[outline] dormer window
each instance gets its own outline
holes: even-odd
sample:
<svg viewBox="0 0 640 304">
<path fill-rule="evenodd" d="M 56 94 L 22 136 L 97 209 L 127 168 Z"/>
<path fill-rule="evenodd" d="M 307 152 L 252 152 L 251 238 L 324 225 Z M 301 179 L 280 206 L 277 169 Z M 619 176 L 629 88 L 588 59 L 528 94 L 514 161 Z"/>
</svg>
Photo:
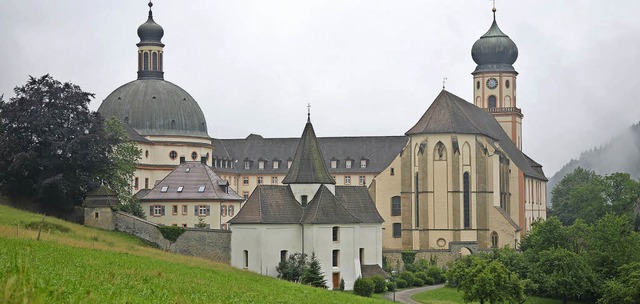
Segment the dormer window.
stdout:
<svg viewBox="0 0 640 304">
<path fill-rule="evenodd" d="M 178 194 L 179 193 L 183 192 L 183 188 L 185 188 L 183 186 L 179 186 L 177 189 Z"/>
<path fill-rule="evenodd" d="M 331 160 L 331 167 L 332 169 L 336 169 L 337 167 L 337 160 Z"/>
<path fill-rule="evenodd" d="M 345 168 L 349 169 L 352 168 L 352 160 L 346 160 L 345 163 Z"/>
<path fill-rule="evenodd" d="M 365 159 L 361 159 L 360 162 L 360 168 L 366 168 L 367 166 L 367 160 Z"/>
<path fill-rule="evenodd" d="M 202 185 L 204 186 L 200 186 L 198 189 L 199 194 L 200 193 L 204 192 L 206 186 Z"/>
<path fill-rule="evenodd" d="M 265 161 L 259 161 L 258 164 L 258 168 L 259 170 L 263 170 L 265 165 Z"/>
<path fill-rule="evenodd" d="M 244 164 L 244 168 L 245 170 L 249 170 L 250 168 L 250 163 L 247 161 L 245 161 Z"/>
<path fill-rule="evenodd" d="M 169 187 L 167 186 L 163 186 L 161 189 L 161 193 L 165 193 L 167 192 Z"/>
<path fill-rule="evenodd" d="M 273 161 L 273 169 L 279 169 L 279 161 Z"/>
</svg>

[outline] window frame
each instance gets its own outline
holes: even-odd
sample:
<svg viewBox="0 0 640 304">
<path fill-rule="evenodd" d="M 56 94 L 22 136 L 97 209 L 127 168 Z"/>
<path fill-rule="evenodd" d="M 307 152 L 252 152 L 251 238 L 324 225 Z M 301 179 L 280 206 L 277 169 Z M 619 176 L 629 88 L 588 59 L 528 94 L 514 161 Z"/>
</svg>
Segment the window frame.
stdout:
<svg viewBox="0 0 640 304">
<path fill-rule="evenodd" d="M 402 236 L 402 228 L 401 223 L 393 223 L 392 226 L 392 237 L 395 238 L 401 238 Z"/>
<path fill-rule="evenodd" d="M 335 249 L 333 250 L 332 251 L 332 267 L 339 267 L 339 261 L 340 251 L 339 249 Z"/>
<path fill-rule="evenodd" d="M 332 241 L 335 242 L 339 242 L 340 236 L 339 238 L 340 232 L 339 226 L 333 226 L 332 229 Z"/>
</svg>

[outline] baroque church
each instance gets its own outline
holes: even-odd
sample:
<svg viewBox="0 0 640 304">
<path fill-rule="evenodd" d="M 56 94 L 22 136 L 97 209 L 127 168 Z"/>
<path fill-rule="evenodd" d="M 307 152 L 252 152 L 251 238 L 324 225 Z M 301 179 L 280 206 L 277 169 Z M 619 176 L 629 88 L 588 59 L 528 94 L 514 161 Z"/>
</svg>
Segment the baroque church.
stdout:
<svg viewBox="0 0 640 304">
<path fill-rule="evenodd" d="M 123 122 L 130 137 L 142 151 L 131 188 L 139 197 L 149 220 L 167 225 L 192 227 L 203 224 L 210 229 L 232 229 L 232 242 L 244 243 L 242 235 L 253 238 L 246 228 L 260 223 L 264 214 L 253 214 L 262 208 L 290 216 L 285 225 L 312 226 L 314 231 L 330 230 L 337 225 L 340 231 L 359 230 L 358 239 L 367 239 L 385 255 L 407 250 L 426 253 L 486 250 L 493 247 L 515 246 L 534 221 L 546 218 L 546 178 L 541 166 L 522 151 L 522 122 L 524 116 L 516 98 L 517 73 L 513 65 L 518 57 L 517 45 L 497 26 L 494 8 L 492 25 L 472 46 L 472 58 L 477 65 L 472 74 L 473 101 L 469 102 L 443 89 L 431 103 L 424 114 L 403 136 L 316 137 L 309 121 L 301 138 L 267 138 L 254 134 L 238 139 L 210 138 L 202 110 L 194 98 L 178 86 L 164 79 L 164 59 L 163 28 L 154 21 L 150 2 L 148 18 L 137 30 L 140 41 L 137 45 L 137 79 L 114 90 L 102 103 L 98 111 L 106 118 L 115 117 Z M 260 260 L 272 272 L 282 251 L 310 251 L 306 244 L 292 244 L 257 256 L 255 247 L 232 253 L 232 264 L 264 273 L 264 269 L 252 269 L 251 262 Z M 373 210 L 361 219 L 349 206 L 351 202 L 344 189 L 366 189 L 380 219 L 373 220 Z M 380 263 L 376 249 L 354 242 L 349 249 L 336 249 L 364 265 Z M 304 211 L 314 206 L 350 219 L 340 223 L 325 223 Z M 313 166 L 301 164 L 298 154 L 310 147 L 304 142 L 313 137 Z M 357 225 L 378 225 L 381 229 L 381 241 L 377 242 L 377 232 L 368 232 Z M 298 178 L 307 174 L 320 174 L 323 179 L 302 183 Z M 330 251 L 321 254 L 324 263 L 332 264 Z M 341 275 L 357 275 L 359 270 L 341 271 Z M 305 204 L 299 191 L 307 191 Z M 359 254 L 360 248 L 365 248 L 363 256 Z M 272 237 L 279 240 L 290 237 Z"/>
</svg>

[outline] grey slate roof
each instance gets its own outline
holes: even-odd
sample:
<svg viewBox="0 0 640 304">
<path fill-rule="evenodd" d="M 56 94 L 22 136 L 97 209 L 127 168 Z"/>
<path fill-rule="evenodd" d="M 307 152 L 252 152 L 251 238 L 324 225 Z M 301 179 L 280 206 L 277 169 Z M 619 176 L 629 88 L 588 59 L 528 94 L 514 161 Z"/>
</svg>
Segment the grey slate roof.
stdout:
<svg viewBox="0 0 640 304">
<path fill-rule="evenodd" d="M 397 157 L 408 141 L 408 136 L 372 136 L 370 137 L 318 137 L 317 140 L 325 161 L 325 166 L 330 174 L 343 173 L 369 173 L 376 174 L 384 170 Z M 213 160 L 225 160 L 234 164 L 233 168 L 216 168 L 216 172 L 221 172 L 247 174 L 284 174 L 288 173 L 287 160 L 293 160 L 297 146 L 300 138 L 264 138 L 258 135 L 253 134 L 243 139 L 213 139 Z M 258 170 L 258 162 L 260 158 L 266 159 L 265 169 Z M 345 159 L 353 159 L 352 168 L 345 168 Z M 338 168 L 330 168 L 331 159 L 338 160 Z M 360 159 L 367 159 L 367 168 L 360 168 Z M 251 168 L 244 169 L 244 160 L 250 161 Z M 273 168 L 273 160 L 280 160 L 278 169 Z"/>
<path fill-rule="evenodd" d="M 223 180 L 208 166 L 200 162 L 184 162 L 177 167 L 145 195 L 140 198 L 141 202 L 157 201 L 196 200 L 207 200 L 239 201 L 244 200 L 230 187 L 223 187 L 219 182 Z M 163 187 L 168 187 L 166 192 L 162 192 Z M 183 187 L 182 191 L 178 193 L 178 187 Z M 199 188 L 204 186 L 204 191 L 200 192 Z"/>
<path fill-rule="evenodd" d="M 532 161 L 518 149 L 495 119 L 492 114 L 476 106 L 445 90 L 442 90 L 421 118 L 405 135 L 424 134 L 474 134 L 486 136 L 496 141 L 500 147 L 508 156 L 524 173 L 527 176 L 547 181 L 540 165 L 534 169 Z"/>
<path fill-rule="evenodd" d="M 242 208 L 229 222 L 233 224 L 318 224 L 372 223 L 382 223 L 383 219 L 378 212 L 366 188 L 362 186 L 337 186 L 335 197 L 323 184 L 306 207 L 302 207 L 296 200 L 288 185 L 258 185 Z"/>
<path fill-rule="evenodd" d="M 122 123 L 123 126 L 130 140 L 137 142 L 139 142 L 149 144 L 153 144 L 153 142 L 140 135 L 136 130 L 129 125 L 125 123 Z"/>
<path fill-rule="evenodd" d="M 328 172 L 324 161 L 323 156 L 318 144 L 313 127 L 308 119 L 294 156 L 292 165 L 282 182 L 284 184 L 335 184 L 335 181 Z"/>
<path fill-rule="evenodd" d="M 515 43 L 505 34 L 501 31 L 496 22 L 494 12 L 494 20 L 489 30 L 474 43 L 471 51 L 473 59 L 478 65 L 473 73 L 486 72 L 516 72 L 512 65 L 517 60 L 518 54 L 518 49 Z"/>
</svg>

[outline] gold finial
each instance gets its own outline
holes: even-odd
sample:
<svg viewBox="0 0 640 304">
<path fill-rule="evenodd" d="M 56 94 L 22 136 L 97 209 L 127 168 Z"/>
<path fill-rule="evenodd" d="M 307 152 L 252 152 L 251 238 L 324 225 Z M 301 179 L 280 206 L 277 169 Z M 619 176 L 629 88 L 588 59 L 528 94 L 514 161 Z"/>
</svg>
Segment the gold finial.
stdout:
<svg viewBox="0 0 640 304">
<path fill-rule="evenodd" d="M 442 82 L 443 86 L 442 84 L 443 91 L 444 90 L 446 85 L 446 81 L 448 80 L 447 77 L 444 77 Z"/>
<path fill-rule="evenodd" d="M 492 10 L 494 19 L 495 22 L 495 16 L 497 9 L 496 10 L 495 0 L 491 0 L 493 2 L 493 6 Z"/>
</svg>

